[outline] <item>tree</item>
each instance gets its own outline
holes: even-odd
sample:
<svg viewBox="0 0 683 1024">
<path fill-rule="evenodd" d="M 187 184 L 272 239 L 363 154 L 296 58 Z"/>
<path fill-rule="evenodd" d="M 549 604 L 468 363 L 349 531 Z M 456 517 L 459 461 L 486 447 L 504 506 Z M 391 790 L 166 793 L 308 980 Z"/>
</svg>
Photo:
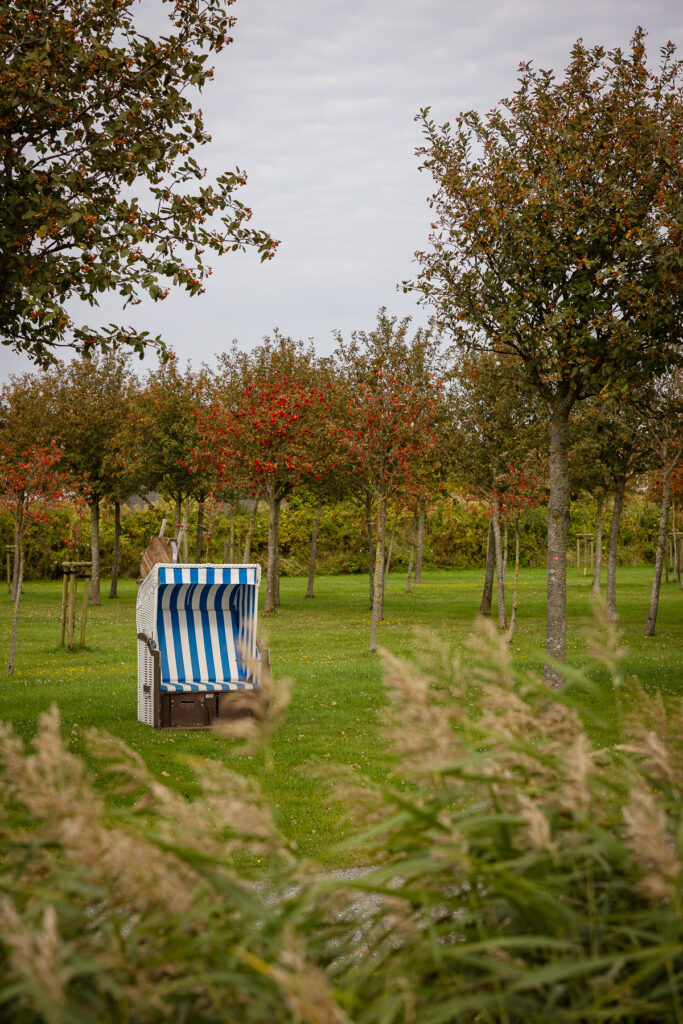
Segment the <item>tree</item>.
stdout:
<svg viewBox="0 0 683 1024">
<path fill-rule="evenodd" d="M 444 356 L 441 337 L 436 332 L 419 329 L 411 336 L 409 332 L 412 320 L 409 316 L 402 319 L 387 314 L 386 306 L 378 310 L 376 326 L 370 331 L 353 331 L 348 341 L 336 331 L 337 348 L 335 353 L 337 398 L 336 423 L 344 423 L 364 386 L 374 392 L 384 380 L 408 381 L 414 394 L 421 393 L 427 402 L 432 401 L 435 383 L 442 381 Z M 443 404 L 434 407 L 435 417 L 431 425 L 435 434 L 443 428 L 438 443 L 425 447 L 421 460 L 413 460 L 413 473 L 422 475 L 422 487 L 414 492 L 418 507 L 416 583 L 420 576 L 426 500 L 447 470 L 446 448 L 447 429 Z M 357 473 L 351 464 L 344 465 L 344 454 L 342 450 L 340 467 L 346 476 L 348 493 L 355 502 L 361 505 L 365 514 L 368 544 L 370 608 L 374 602 L 376 547 L 373 542 L 372 509 L 375 493 L 372 487 L 368 488 L 366 472 Z"/>
<path fill-rule="evenodd" d="M 188 364 L 183 371 L 172 354 L 169 361 L 147 375 L 142 398 L 141 411 L 142 424 L 141 433 L 144 445 L 147 478 L 151 488 L 157 488 L 172 498 L 175 503 L 175 534 L 183 521 L 183 502 L 192 497 L 198 501 L 198 518 L 195 552 L 197 562 L 201 559 L 203 512 L 204 502 L 215 487 L 215 475 L 210 465 L 193 465 L 191 455 L 203 438 L 197 413 L 209 408 L 211 377 L 205 370 L 195 371 Z"/>
<path fill-rule="evenodd" d="M 420 330 L 411 341 L 407 336 L 410 319 L 388 318 L 384 309 L 379 312 L 377 328 L 368 334 L 356 332 L 347 347 L 339 335 L 337 357 L 346 386 L 346 413 L 335 425 L 337 440 L 351 478 L 356 480 L 376 509 L 375 558 L 370 642 L 369 650 L 376 651 L 377 626 L 383 615 L 385 576 L 385 533 L 389 502 L 411 503 L 426 497 L 431 481 L 430 467 L 437 447 L 437 424 L 442 408 L 443 384 L 433 369 L 434 339 Z"/>
<path fill-rule="evenodd" d="M 511 466 L 529 466 L 545 440 L 538 398 L 534 391 L 516 381 L 507 362 L 490 352 L 474 352 L 461 355 L 451 374 L 449 397 L 451 418 L 453 426 L 453 474 L 465 491 L 488 502 L 491 509 L 484 589 L 480 606 L 480 614 L 490 615 L 494 575 L 497 583 L 498 629 L 507 628 L 505 596 L 505 561 L 501 536 L 501 517 L 508 487 L 518 481 L 516 475 L 510 476 Z"/>
<path fill-rule="evenodd" d="M 201 472 L 208 466 L 215 470 L 219 482 L 249 481 L 254 496 L 265 494 L 269 509 L 268 557 L 265 613 L 273 612 L 279 604 L 279 522 L 281 502 L 293 488 L 308 478 L 321 479 L 327 468 L 329 446 L 326 442 L 329 407 L 328 389 L 319 387 L 313 349 L 276 332 L 251 353 L 232 360 L 232 366 L 240 364 L 229 405 L 212 406 L 208 414 L 199 418 L 204 437 L 193 455 L 191 466 Z"/>
<path fill-rule="evenodd" d="M 150 344 L 164 352 L 163 341 L 135 329 L 112 325 L 96 330 L 74 322 L 71 312 L 74 298 L 96 307 L 100 293 L 115 290 L 128 307 L 146 294 L 156 301 L 165 298 L 172 283 L 198 294 L 210 269 L 204 264 L 207 249 L 219 255 L 238 248 L 255 247 L 264 259 L 273 255 L 276 243 L 265 233 L 246 226 L 251 212 L 234 195 L 247 178 L 240 169 L 221 174 L 213 184 L 202 184 L 205 174 L 191 153 L 209 142 L 201 110 L 188 98 L 190 89 L 203 87 L 214 73 L 207 60 L 232 41 L 229 33 L 235 21 L 226 11 L 235 0 L 165 0 L 168 17 L 157 39 L 147 37 L 135 27 L 134 0 L 103 3 L 96 0 L 14 0 L 0 9 L 0 206 L 0 260 L 4 269 L 0 285 L 0 338 L 44 366 L 54 360 L 53 348 L 69 344 L 81 351 L 123 342 L 141 353 Z"/>
<path fill-rule="evenodd" d="M 653 386 L 654 396 L 650 409 L 651 430 L 653 451 L 658 461 L 661 474 L 661 488 L 660 517 L 650 602 L 644 635 L 652 636 L 655 632 L 663 564 L 666 556 L 667 533 L 671 487 L 671 476 L 683 456 L 683 373 L 679 371 L 662 376 Z"/>
<path fill-rule="evenodd" d="M 54 436 L 59 437 L 64 448 L 64 463 L 71 476 L 74 488 L 87 500 L 91 511 L 91 540 L 92 578 L 90 604 L 100 605 L 100 513 L 102 500 L 119 496 L 120 478 L 122 463 L 118 455 L 119 445 L 125 441 L 129 406 L 128 397 L 134 384 L 130 368 L 130 353 L 111 352 L 74 359 L 70 364 L 55 366 L 46 375 L 46 382 L 52 389 Z"/>
<path fill-rule="evenodd" d="M 52 436 L 51 425 L 51 390 L 46 387 L 42 375 L 30 373 L 13 376 L 0 392 L 0 438 L 6 458 L 12 458 L 18 463 L 26 452 L 37 446 L 48 444 Z M 17 523 L 15 519 L 14 560 L 12 579 L 12 600 L 15 600 L 20 568 L 20 548 Z"/>
<path fill-rule="evenodd" d="M 105 457 L 102 479 L 103 494 L 112 502 L 114 513 L 114 534 L 109 598 L 118 598 L 118 580 L 120 560 L 121 520 L 121 508 L 124 501 L 132 494 L 145 489 L 148 482 L 144 442 L 142 409 L 144 398 L 139 385 L 131 378 L 127 378 L 120 393 L 121 413 L 117 432 L 111 439 L 109 450 Z"/>
<path fill-rule="evenodd" d="M 502 513 L 505 520 L 512 523 L 515 543 L 515 555 L 512 606 L 507 639 L 508 643 L 513 641 L 516 622 L 518 603 L 518 589 L 520 561 L 520 526 L 526 514 L 545 500 L 546 492 L 544 466 L 538 465 L 538 461 L 530 454 L 527 464 L 508 465 L 501 495 Z"/>
<path fill-rule="evenodd" d="M 564 79 L 523 64 L 517 92 L 483 117 L 475 112 L 459 114 L 454 125 L 437 126 L 425 109 L 421 115 L 427 141 L 420 152 L 437 185 L 430 204 L 436 212 L 429 249 L 417 255 L 422 268 L 414 286 L 435 310 L 436 321 L 463 346 L 488 348 L 515 364 L 521 378 L 532 384 L 547 403 L 550 431 L 546 651 L 553 659 L 564 660 L 566 649 L 566 558 L 569 515 L 567 454 L 571 411 L 577 402 L 599 392 L 627 398 L 631 386 L 662 372 L 680 357 L 683 334 L 683 69 L 671 42 L 664 47 L 658 72 L 647 68 L 643 29 L 636 29 L 628 52 L 575 45 Z M 546 681 L 557 685 L 562 674 L 546 665 Z"/>
<path fill-rule="evenodd" d="M 65 488 L 65 477 L 59 466 L 62 452 L 54 442 L 47 446 L 34 445 L 21 453 L 0 441 L 0 503 L 9 510 L 14 520 L 16 541 L 19 554 L 19 569 L 15 591 L 10 650 L 6 674 L 13 674 L 16 650 L 18 617 L 22 590 L 24 569 L 24 544 L 27 531 L 32 525 L 46 518 L 46 507 L 62 498 Z"/>
<path fill-rule="evenodd" d="M 569 464 L 570 488 L 573 494 L 587 492 L 595 499 L 595 564 L 591 593 L 598 595 L 600 591 L 602 560 L 605 504 L 611 490 L 613 478 L 612 423 L 609 418 L 613 404 L 596 397 L 581 403 L 573 414 L 571 441 L 568 459 Z"/>
</svg>

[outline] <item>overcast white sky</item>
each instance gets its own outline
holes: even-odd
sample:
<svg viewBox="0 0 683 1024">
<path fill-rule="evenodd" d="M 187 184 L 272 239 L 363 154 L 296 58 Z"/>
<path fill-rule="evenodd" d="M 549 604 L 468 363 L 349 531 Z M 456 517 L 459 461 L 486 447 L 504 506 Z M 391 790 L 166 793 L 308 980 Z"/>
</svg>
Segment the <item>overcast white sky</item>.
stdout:
<svg viewBox="0 0 683 1024">
<path fill-rule="evenodd" d="M 670 39 L 683 49 L 683 3 L 679 0 L 313 0 L 239 0 L 231 9 L 238 19 L 233 42 L 218 58 L 215 77 L 200 100 L 213 141 L 197 157 L 213 174 L 239 165 L 250 177 L 240 196 L 254 209 L 253 222 L 282 241 L 274 261 L 261 265 L 255 253 L 231 254 L 215 262 L 205 295 L 191 298 L 176 290 L 162 303 L 141 305 L 122 313 L 118 300 L 108 297 L 102 306 L 102 322 L 119 321 L 161 334 L 181 359 L 209 362 L 234 339 L 249 350 L 277 325 L 286 335 L 313 340 L 320 353 L 332 350 L 332 330 L 371 329 L 379 306 L 425 321 L 413 298 L 396 291 L 396 284 L 414 273 L 413 252 L 424 245 L 428 231 L 430 179 L 419 171 L 414 151 L 422 139 L 413 115 L 429 104 L 437 120 L 451 119 L 462 109 L 487 110 L 514 91 L 520 60 L 560 71 L 567 64 L 572 43 L 581 35 L 586 44 L 626 45 L 636 25 L 646 26 L 651 63 L 657 63 L 659 47 Z M 28 360 L 0 348 L 1 376 L 33 368 Z M 141 10 L 148 19 L 158 0 L 141 0 Z M 86 309 L 83 321 L 93 325 L 95 317 Z"/>
</svg>

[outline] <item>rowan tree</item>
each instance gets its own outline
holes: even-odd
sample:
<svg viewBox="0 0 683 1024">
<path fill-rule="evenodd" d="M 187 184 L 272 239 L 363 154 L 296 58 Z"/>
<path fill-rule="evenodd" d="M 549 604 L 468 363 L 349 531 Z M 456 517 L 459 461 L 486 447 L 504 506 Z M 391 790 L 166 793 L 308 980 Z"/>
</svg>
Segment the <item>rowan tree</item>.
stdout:
<svg viewBox="0 0 683 1024">
<path fill-rule="evenodd" d="M 321 479 L 328 468 L 330 452 L 326 439 L 330 406 L 328 389 L 321 387 L 313 349 L 276 332 L 241 360 L 228 405 L 215 405 L 200 420 L 203 437 L 193 456 L 191 466 L 202 472 L 207 467 L 215 469 L 219 485 L 236 480 L 248 484 L 254 496 L 265 495 L 269 509 L 267 584 L 264 612 L 273 612 L 279 604 L 279 522 L 281 502 L 293 488 L 307 479 Z"/>
<path fill-rule="evenodd" d="M 64 496 L 66 485 L 65 475 L 60 466 L 62 451 L 55 443 L 43 446 L 33 445 L 22 452 L 0 441 L 0 502 L 13 516 L 16 542 L 19 555 L 19 568 L 14 597 L 14 606 L 7 674 L 13 674 L 16 653 L 18 617 L 22 590 L 24 570 L 24 546 L 26 534 L 29 528 L 38 522 L 45 521 L 48 507 L 58 501 Z"/>
<path fill-rule="evenodd" d="M 11 453 L 18 462 L 25 452 L 36 446 L 47 444 L 53 436 L 52 423 L 52 398 L 50 388 L 46 388 L 43 376 L 34 372 L 11 376 L 0 392 L 0 442 L 7 458 Z M 12 580 L 12 598 L 14 601 L 19 575 L 20 547 L 15 524 L 14 561 Z"/>
<path fill-rule="evenodd" d="M 266 233 L 247 227 L 250 211 L 234 194 L 247 178 L 241 170 L 226 171 L 210 185 L 192 152 L 210 142 L 201 111 L 190 97 L 213 77 L 209 59 L 230 43 L 234 20 L 227 12 L 234 0 L 165 0 L 156 10 L 161 25 L 157 38 L 146 37 L 136 26 L 134 0 L 105 3 L 94 0 L 15 0 L 0 7 L 0 262 L 0 339 L 44 366 L 54 359 L 54 348 L 68 344 L 82 351 L 122 342 L 141 353 L 151 344 L 164 351 L 163 341 L 130 327 L 91 328 L 74 320 L 74 299 L 96 307 L 100 293 L 114 290 L 128 307 L 146 295 L 159 302 L 175 284 L 194 294 L 201 292 L 208 272 L 205 255 L 252 247 L 269 259 L 276 244 Z"/>
<path fill-rule="evenodd" d="M 427 400 L 433 396 L 435 382 L 443 380 L 444 356 L 441 336 L 430 330 L 418 329 L 411 335 L 411 317 L 400 319 L 387 313 L 386 307 L 380 307 L 375 325 L 371 331 L 353 331 L 347 341 L 339 332 L 335 332 L 337 347 L 335 353 L 336 421 L 342 424 L 364 386 L 374 390 L 385 380 L 407 380 L 415 392 L 420 392 Z M 414 491 L 417 516 L 415 582 L 420 584 L 427 498 L 437 489 L 447 470 L 447 431 L 445 419 L 439 419 L 444 408 L 439 402 L 432 424 L 435 443 L 424 450 L 421 462 L 413 464 L 413 474 L 422 473 L 422 487 Z M 348 464 L 345 471 L 349 496 L 364 509 L 368 542 L 370 607 L 374 603 L 376 547 L 373 541 L 373 488 L 368 488 L 365 473 L 357 474 Z"/>
<path fill-rule="evenodd" d="M 521 379 L 533 385 L 547 404 L 550 430 L 546 650 L 555 660 L 566 658 L 566 559 L 569 516 L 567 455 L 570 415 L 575 403 L 600 392 L 627 398 L 631 387 L 663 371 L 681 356 L 683 314 L 683 68 L 671 43 L 664 46 L 658 71 L 647 68 L 643 29 L 637 28 L 628 51 L 575 44 L 563 79 L 523 63 L 517 92 L 483 117 L 475 112 L 460 113 L 454 124 L 436 125 L 426 108 L 421 115 L 426 141 L 420 153 L 437 186 L 430 203 L 435 212 L 429 248 L 417 256 L 422 268 L 413 286 L 434 310 L 436 322 L 464 347 L 483 347 L 515 362 Z M 548 664 L 545 679 L 556 685 L 562 675 Z"/>
<path fill-rule="evenodd" d="M 145 381 L 141 406 L 142 431 L 148 483 L 150 488 L 159 490 L 173 499 L 175 504 L 175 533 L 186 519 L 183 515 L 183 503 L 194 497 L 198 505 L 198 518 L 194 552 L 197 562 L 201 560 L 204 503 L 215 487 L 215 475 L 209 465 L 195 466 L 191 463 L 191 454 L 202 439 L 197 413 L 208 407 L 210 399 L 211 376 L 205 369 L 194 371 L 189 364 L 183 369 L 173 355 L 167 362 L 148 374 Z"/>
<path fill-rule="evenodd" d="M 336 439 L 348 472 L 375 505 L 375 554 L 370 642 L 369 649 L 375 652 L 377 627 L 383 615 L 385 575 L 385 536 L 388 506 L 392 500 L 407 504 L 426 499 L 431 481 L 427 468 L 436 452 L 438 443 L 437 425 L 442 407 L 443 383 L 432 367 L 434 340 L 420 330 L 411 342 L 407 335 L 411 319 L 388 318 L 383 308 L 378 315 L 377 328 L 370 333 L 356 332 L 347 346 L 339 335 L 336 356 L 345 385 L 345 408 L 343 416 L 335 424 Z"/>
</svg>

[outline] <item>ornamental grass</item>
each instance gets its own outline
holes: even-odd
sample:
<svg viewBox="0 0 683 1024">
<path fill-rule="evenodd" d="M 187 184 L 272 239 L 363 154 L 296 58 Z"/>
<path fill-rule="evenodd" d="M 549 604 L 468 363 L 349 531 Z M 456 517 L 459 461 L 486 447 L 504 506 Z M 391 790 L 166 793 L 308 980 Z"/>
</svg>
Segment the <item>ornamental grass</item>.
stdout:
<svg viewBox="0 0 683 1024">
<path fill-rule="evenodd" d="M 0 766 L 4 799 L 0 876 L 0 1017 L 7 1022 L 292 1022 L 296 1024 L 446 1024 L 450 1022 L 642 1022 L 683 1022 L 683 920 L 681 906 L 683 747 L 680 703 L 668 703 L 621 675 L 619 639 L 613 627 L 601 622 L 593 639 L 594 653 L 610 671 L 618 717 L 618 742 L 601 745 L 607 731 L 592 683 L 582 674 L 567 669 L 565 687 L 555 692 L 511 661 L 507 643 L 483 625 L 465 665 L 429 634 L 418 635 L 412 663 L 385 654 L 384 740 L 394 771 L 388 785 L 364 784 L 356 771 L 309 766 L 355 822 L 355 839 L 367 862 L 365 871 L 330 873 L 300 858 L 276 826 L 255 784 L 205 758 L 198 767 L 203 792 L 191 801 L 153 779 L 138 754 L 103 732 L 90 732 L 88 746 L 111 786 L 127 793 L 126 805 L 112 809 L 94 786 L 82 760 L 67 750 L 56 709 L 43 716 L 31 750 L 5 725 L 0 732 Z M 237 851 L 270 864 L 256 883 L 235 867 Z"/>
</svg>

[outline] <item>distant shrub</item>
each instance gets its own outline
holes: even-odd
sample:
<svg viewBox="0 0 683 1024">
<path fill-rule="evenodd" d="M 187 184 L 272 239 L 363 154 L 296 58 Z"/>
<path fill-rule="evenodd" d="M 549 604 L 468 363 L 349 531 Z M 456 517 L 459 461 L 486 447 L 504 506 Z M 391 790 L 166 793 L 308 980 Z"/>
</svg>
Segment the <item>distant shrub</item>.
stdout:
<svg viewBox="0 0 683 1024">
<path fill-rule="evenodd" d="M 425 568 L 467 568 L 484 566 L 489 522 L 486 503 L 446 496 L 434 500 L 428 508 L 423 564 Z M 319 534 L 317 572 L 327 575 L 362 573 L 368 570 L 367 538 L 364 511 L 356 504 L 349 501 L 325 506 Z M 34 529 L 27 539 L 27 578 L 47 578 L 59 576 L 59 562 L 69 557 L 89 558 L 89 521 L 86 517 L 79 551 L 68 550 L 64 540 L 69 522 L 73 524 L 80 515 L 74 505 L 52 511 L 49 522 Z M 161 501 L 131 511 L 126 504 L 122 507 L 121 576 L 137 578 L 142 554 L 152 536 L 157 534 L 163 518 L 167 519 L 167 536 L 173 531 L 175 513 L 173 503 Z M 311 532 L 316 509 L 311 500 L 294 493 L 283 503 L 281 515 L 281 570 L 284 575 L 302 576 L 308 572 Z M 626 503 L 620 526 L 619 564 L 639 564 L 654 560 L 659 512 L 656 506 L 640 495 L 632 495 Z M 523 517 L 520 530 L 520 562 L 522 566 L 543 566 L 546 556 L 546 509 L 534 508 Z M 207 514 L 202 559 L 206 556 L 208 542 L 209 561 L 221 562 L 229 557 L 230 519 L 227 508 L 221 507 Z M 412 525 L 410 513 L 400 514 L 394 536 L 391 565 L 394 571 L 405 571 L 408 565 Z M 594 530 L 595 512 L 593 500 L 582 499 L 572 504 L 572 524 L 569 540 L 569 562 L 574 565 L 576 533 Z M 101 557 L 104 576 L 111 570 L 113 545 L 113 511 L 105 502 L 101 512 Z M 261 502 L 251 547 L 251 558 L 265 565 L 267 548 L 267 507 Z M 249 507 L 240 501 L 234 511 L 234 560 L 240 562 L 249 519 Z M 0 516 L 0 555 L 13 540 L 11 519 L 6 513 Z M 189 517 L 189 558 L 193 561 L 196 517 L 196 506 Z M 604 552 L 609 534 L 610 509 L 606 513 Z M 388 516 L 388 534 L 393 533 L 393 510 Z M 514 543 L 511 532 L 509 541 L 511 556 Z"/>
</svg>

